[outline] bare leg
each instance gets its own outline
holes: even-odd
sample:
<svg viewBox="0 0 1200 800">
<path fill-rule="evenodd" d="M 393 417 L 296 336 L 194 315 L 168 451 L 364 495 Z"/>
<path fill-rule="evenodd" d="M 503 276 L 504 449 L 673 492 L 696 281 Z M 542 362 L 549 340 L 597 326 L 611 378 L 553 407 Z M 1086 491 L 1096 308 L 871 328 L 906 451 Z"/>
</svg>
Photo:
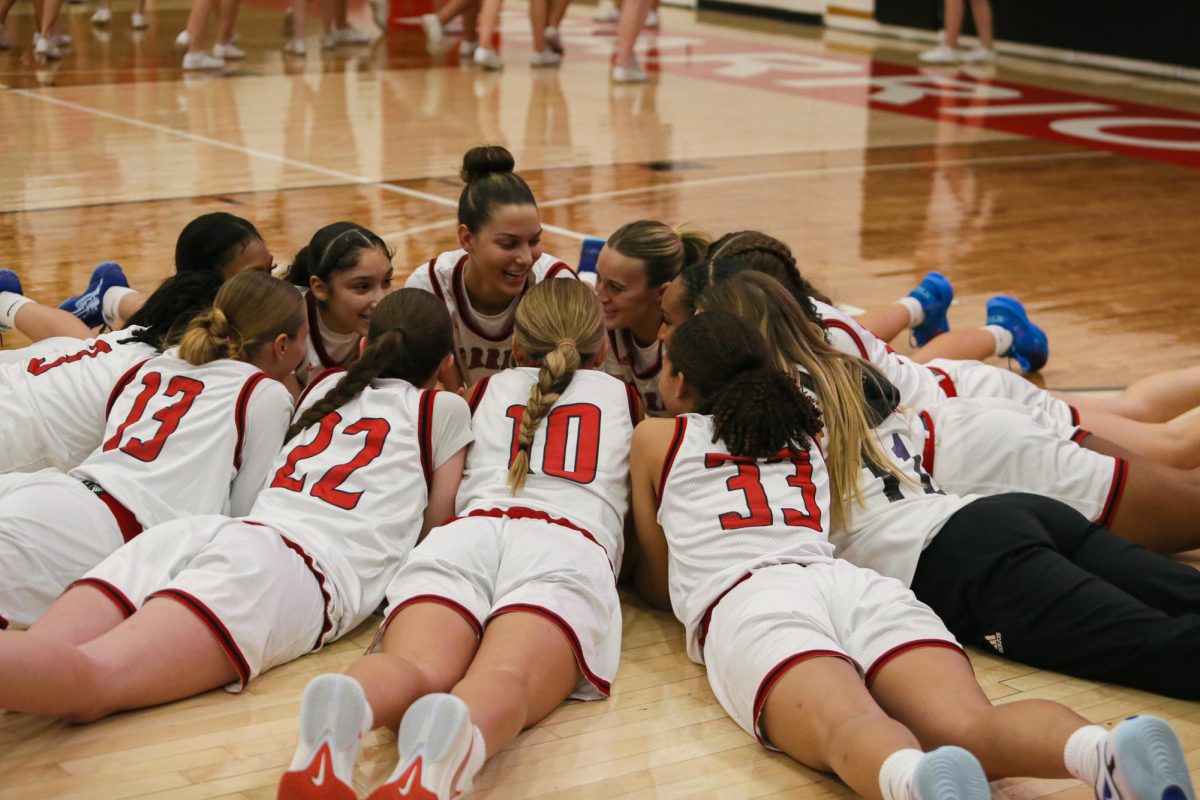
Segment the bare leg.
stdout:
<svg viewBox="0 0 1200 800">
<path fill-rule="evenodd" d="M 1164 423 L 1150 423 L 1137 421 L 1106 413 L 1081 410 L 1081 424 L 1083 428 L 1107 440 L 1158 463 L 1182 469 L 1192 469 L 1200 466 L 1200 417 L 1190 417 L 1177 419 Z"/>
<path fill-rule="evenodd" d="M 240 0 L 220 0 L 219 11 L 219 24 L 218 41 L 222 44 L 229 44 L 233 36 L 240 4 Z"/>
<path fill-rule="evenodd" d="M 495 35 L 502 3 L 502 0 L 482 0 L 479 15 L 479 26 L 480 46 L 490 49 L 494 46 Z"/>
<path fill-rule="evenodd" d="M 1096 410 L 1146 422 L 1166 422 L 1200 405 L 1200 366 L 1193 366 L 1158 373 L 1136 381 L 1115 397 L 1099 398 L 1071 393 L 1051 392 L 1076 407 Z"/>
<path fill-rule="evenodd" d="M 1017 775 L 1056 778 L 1070 777 L 1064 763 L 1064 747 L 1071 734 L 1089 722 L 1061 704 L 1043 700 L 1027 700 L 992 706 L 975 679 L 969 663 L 963 655 L 945 648 L 920 648 L 898 656 L 881 669 L 871 686 L 871 693 L 886 712 L 910 728 L 925 749 L 954 744 L 968 750 L 978 758 L 990 779 Z"/>
<path fill-rule="evenodd" d="M 334 0 L 335 19 L 334 20 L 336 29 L 341 29 L 349 27 L 348 16 L 348 5 L 347 0 Z"/>
<path fill-rule="evenodd" d="M 989 0 L 971 0 L 972 14 L 981 45 L 986 49 L 990 50 L 994 48 L 992 10 Z"/>
<path fill-rule="evenodd" d="M 54 29 L 57 23 L 63 0 L 43 0 L 42 15 L 40 21 L 40 33 L 43 38 L 50 38 L 54 36 Z"/>
<path fill-rule="evenodd" d="M 907 308 L 897 302 L 869 308 L 862 314 L 855 316 L 855 320 L 882 341 L 889 342 L 908 329 L 911 321 L 911 316 Z"/>
<path fill-rule="evenodd" d="M 529 17 L 531 29 L 532 45 L 533 52 L 538 53 L 545 51 L 547 47 L 545 36 L 545 30 L 548 19 L 548 0 L 529 0 Z"/>
<path fill-rule="evenodd" d="M 551 0 L 550 4 L 549 19 L 549 24 L 556 28 L 560 27 L 570 4 L 571 0 Z"/>
<path fill-rule="evenodd" d="M 466 41 L 479 41 L 478 25 L 480 5 L 473 0 L 461 0 L 466 6 L 462 12 L 463 38 Z M 452 2 L 457 2 L 460 0 L 452 0 Z"/>
<path fill-rule="evenodd" d="M 189 35 L 188 53 L 195 53 L 203 51 L 208 21 L 208 17 L 212 7 L 213 0 L 193 0 L 186 29 Z"/>
<path fill-rule="evenodd" d="M 910 356 L 917 363 L 925 364 L 936 358 L 942 358 L 964 360 L 984 360 L 995 355 L 997 340 L 988 330 L 978 329 L 952 330 L 937 336 Z"/>
<path fill-rule="evenodd" d="M 303 40 L 305 35 L 307 0 L 292 0 L 291 6 L 292 14 L 292 40 Z"/>
<path fill-rule="evenodd" d="M 489 757 L 504 750 L 522 730 L 535 724 L 554 710 L 568 697 L 580 678 L 580 672 L 572 649 L 564 634 L 556 625 L 540 616 L 522 612 L 510 612 L 494 618 L 488 625 L 478 652 L 466 673 L 452 691 L 470 707 L 472 719 L 483 734 Z"/>
<path fill-rule="evenodd" d="M 171 599 L 152 599 L 132 617 L 98 638 L 79 646 L 29 631 L 0 632 L 0 708 L 57 715 L 76 721 L 93 721 L 119 710 L 155 705 L 200 693 L 235 681 L 238 673 L 210 631 L 193 613 Z"/>
<path fill-rule="evenodd" d="M 944 44 L 951 48 L 956 48 L 964 19 L 965 10 L 963 0 L 945 0 L 945 25 L 943 37 Z"/>
<path fill-rule="evenodd" d="M 14 327 L 34 342 L 53 337 L 67 337 L 85 339 L 92 336 L 92 331 L 81 321 L 71 314 L 63 310 L 31 302 L 23 305 L 14 316 Z"/>
<path fill-rule="evenodd" d="M 80 645 L 93 640 L 115 628 L 126 619 L 125 614 L 106 596 L 91 586 L 81 585 L 65 591 L 30 629 L 31 633 L 75 645 Z"/>
<path fill-rule="evenodd" d="M 776 684 L 767 699 L 760 721 L 770 742 L 801 763 L 820 771 L 832 771 L 860 795 L 877 800 L 881 797 L 879 775 L 882 764 L 891 754 L 903 749 L 920 749 L 918 739 L 901 723 L 888 717 L 867 691 L 854 667 L 841 658 L 821 657 L 803 661 L 791 668 Z"/>
<path fill-rule="evenodd" d="M 436 14 L 443 27 L 459 15 L 464 15 L 464 38 L 470 39 L 474 28 L 468 27 L 466 15 L 471 14 L 478 15 L 478 0 L 449 0 L 439 8 Z"/>
<path fill-rule="evenodd" d="M 0 25 L 6 24 L 7 19 L 9 12 L 17 0 L 0 0 Z"/>
<path fill-rule="evenodd" d="M 386 630 L 381 652 L 367 655 L 354 662 L 345 673 L 361 683 L 372 710 L 375 726 L 396 730 L 406 710 L 414 701 L 427 694 L 448 691 L 464 674 L 477 648 L 478 640 L 474 629 L 455 611 L 435 603 L 419 603 L 404 609 L 396 615 Z"/>
<path fill-rule="evenodd" d="M 637 63 L 634 51 L 637 39 L 643 27 L 651 5 L 650 0 L 624 0 L 621 5 L 618 23 L 615 66 L 627 67 Z"/>
</svg>

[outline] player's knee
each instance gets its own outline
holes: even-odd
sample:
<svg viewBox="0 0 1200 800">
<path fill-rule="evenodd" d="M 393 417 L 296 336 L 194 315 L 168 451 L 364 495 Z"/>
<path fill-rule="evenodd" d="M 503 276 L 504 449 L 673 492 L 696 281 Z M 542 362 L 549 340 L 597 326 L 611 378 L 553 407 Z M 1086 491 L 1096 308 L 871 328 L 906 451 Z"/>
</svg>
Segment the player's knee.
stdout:
<svg viewBox="0 0 1200 800">
<path fill-rule="evenodd" d="M 82 653 L 73 670 L 73 681 L 74 691 L 64 698 L 64 704 L 59 716 L 69 722 L 80 724 L 93 722 L 103 718 L 119 710 L 120 706 L 113 702 L 113 687 L 119 676 L 103 662 Z"/>
</svg>

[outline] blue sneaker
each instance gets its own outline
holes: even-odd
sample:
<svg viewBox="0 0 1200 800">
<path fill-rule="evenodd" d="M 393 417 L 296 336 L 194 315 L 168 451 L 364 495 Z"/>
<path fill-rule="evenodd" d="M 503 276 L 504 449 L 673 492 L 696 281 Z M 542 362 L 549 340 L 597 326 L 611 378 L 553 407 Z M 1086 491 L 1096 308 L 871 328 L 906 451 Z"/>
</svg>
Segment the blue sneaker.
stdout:
<svg viewBox="0 0 1200 800">
<path fill-rule="evenodd" d="M 943 746 L 924 755 L 916 765 L 913 781 L 917 796 L 923 800 L 990 800 L 990 791 L 987 778 L 978 760 L 967 750 L 954 746 Z"/>
<path fill-rule="evenodd" d="M 1097 800 L 1196 800 L 1187 764 L 1178 738 L 1168 723 L 1157 717 L 1145 714 L 1126 719 L 1108 734 L 1100 748 L 1101 769 L 1094 788 Z"/>
<path fill-rule="evenodd" d="M 59 308 L 67 311 L 79 319 L 90 328 L 98 328 L 108 323 L 102 316 L 102 302 L 105 292 L 111 287 L 129 287 L 128 282 L 119 264 L 115 262 L 104 262 L 95 268 L 92 274 L 86 291 L 80 295 L 71 297 L 61 303 Z"/>
<path fill-rule="evenodd" d="M 918 346 L 923 346 L 938 335 L 949 331 L 947 314 L 954 297 L 952 285 L 944 275 L 936 271 L 931 271 L 925 275 L 921 282 L 907 295 L 918 300 L 924 312 L 924 321 L 912 329 L 913 338 Z"/>
<path fill-rule="evenodd" d="M 23 289 L 19 277 L 14 271 L 7 269 L 0 269 L 0 292 L 11 292 L 19 295 L 23 295 Z"/>
<path fill-rule="evenodd" d="M 1044 331 L 1029 320 L 1027 313 L 1022 304 L 1013 297 L 998 294 L 987 302 L 987 324 L 1001 326 L 1013 334 L 1013 345 L 1001 356 L 1015 358 L 1024 373 L 1034 372 L 1042 368 L 1048 360 L 1049 350 L 1048 339 Z"/>
</svg>

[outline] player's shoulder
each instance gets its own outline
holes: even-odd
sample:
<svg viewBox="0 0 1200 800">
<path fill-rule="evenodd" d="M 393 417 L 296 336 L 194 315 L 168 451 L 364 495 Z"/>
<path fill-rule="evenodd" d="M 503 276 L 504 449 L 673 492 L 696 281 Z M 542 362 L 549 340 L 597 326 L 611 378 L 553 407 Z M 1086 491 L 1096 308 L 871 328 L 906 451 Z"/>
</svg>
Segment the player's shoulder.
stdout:
<svg viewBox="0 0 1200 800">
<path fill-rule="evenodd" d="M 577 278 L 576 272 L 570 265 L 553 255 L 544 252 L 535 263 L 533 267 L 534 275 L 538 281 L 555 278 Z"/>
</svg>

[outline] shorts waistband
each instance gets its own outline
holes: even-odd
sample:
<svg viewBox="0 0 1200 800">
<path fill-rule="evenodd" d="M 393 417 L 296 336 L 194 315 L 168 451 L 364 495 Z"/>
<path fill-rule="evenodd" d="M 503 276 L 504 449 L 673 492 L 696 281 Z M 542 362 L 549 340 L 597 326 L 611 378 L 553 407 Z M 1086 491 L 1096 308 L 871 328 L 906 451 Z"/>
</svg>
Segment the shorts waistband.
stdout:
<svg viewBox="0 0 1200 800">
<path fill-rule="evenodd" d="M 109 509 L 118 525 L 124 541 L 128 542 L 144 531 L 144 528 L 133 513 L 118 500 L 96 483 L 85 479 L 81 479 L 82 484 L 95 494 Z"/>
</svg>

